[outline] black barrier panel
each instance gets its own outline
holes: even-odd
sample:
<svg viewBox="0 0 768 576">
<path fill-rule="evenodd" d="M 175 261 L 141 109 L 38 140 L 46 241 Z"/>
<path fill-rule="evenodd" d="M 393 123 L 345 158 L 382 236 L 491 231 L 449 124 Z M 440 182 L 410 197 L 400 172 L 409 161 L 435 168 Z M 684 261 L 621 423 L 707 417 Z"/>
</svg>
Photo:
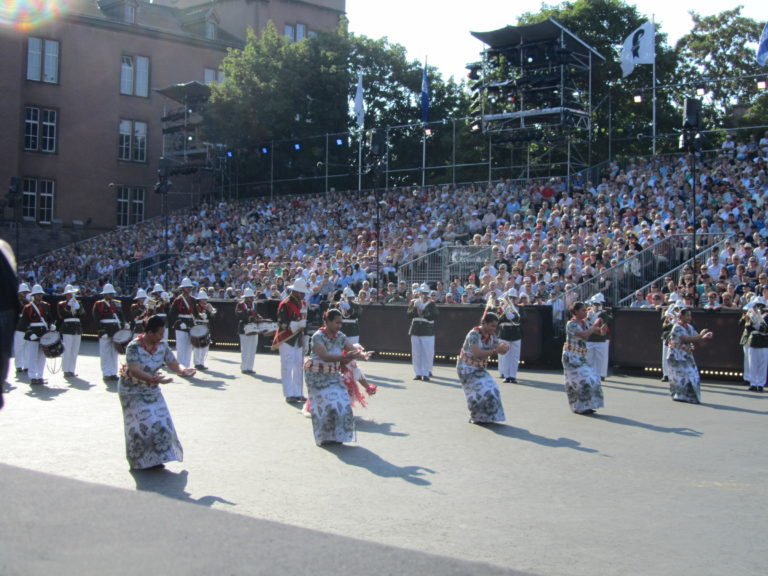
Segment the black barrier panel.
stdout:
<svg viewBox="0 0 768 576">
<path fill-rule="evenodd" d="M 660 368 L 662 351 L 661 332 L 662 321 L 659 311 L 638 309 L 618 309 L 613 312 L 614 318 L 611 337 L 612 347 L 610 359 L 611 365 L 632 368 Z M 696 310 L 693 315 L 693 324 L 698 331 L 704 328 L 710 329 L 714 334 L 713 339 L 700 342 L 695 347 L 695 358 L 700 369 L 705 370 L 740 372 L 743 367 L 743 352 L 739 342 L 741 331 L 738 321 L 741 315 L 740 311 L 714 311 Z"/>
<path fill-rule="evenodd" d="M 408 332 L 411 320 L 407 315 L 407 307 L 403 305 L 374 305 L 364 305 L 360 325 L 360 341 L 367 349 L 381 352 L 410 355 L 411 347 Z M 476 306 L 457 305 L 455 306 L 439 306 L 439 316 L 436 322 L 435 352 L 437 356 L 453 357 L 457 355 L 469 330 L 478 325 L 484 308 Z M 542 363 L 545 356 L 544 343 L 552 341 L 552 307 L 526 307 L 521 348 L 521 360 L 531 363 Z"/>
</svg>

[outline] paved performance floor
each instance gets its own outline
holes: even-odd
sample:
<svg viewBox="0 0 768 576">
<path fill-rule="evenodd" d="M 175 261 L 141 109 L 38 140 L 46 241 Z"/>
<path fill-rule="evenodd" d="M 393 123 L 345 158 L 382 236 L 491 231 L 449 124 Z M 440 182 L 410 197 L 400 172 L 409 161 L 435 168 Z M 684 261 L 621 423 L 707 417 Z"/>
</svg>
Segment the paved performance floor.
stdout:
<svg viewBox="0 0 768 576">
<path fill-rule="evenodd" d="M 125 459 L 121 412 L 116 391 L 101 382 L 95 342 L 84 342 L 76 379 L 66 383 L 61 374 L 47 375 L 48 386 L 33 388 L 13 374 L 0 418 L 0 575 L 95 574 L 382 574 L 689 575 L 764 574 L 768 459 L 765 448 L 767 398 L 731 384 L 704 383 L 702 406 L 674 403 L 658 379 L 613 375 L 604 384 L 606 407 L 593 417 L 570 414 L 559 373 L 521 370 L 518 384 L 500 384 L 507 423 L 484 427 L 469 424 L 464 396 L 452 366 L 437 365 L 433 382 L 413 382 L 409 363 L 371 361 L 362 367 L 380 390 L 366 409 L 357 409 L 357 443 L 322 449 L 314 446 L 310 420 L 282 399 L 277 355 L 258 355 L 256 377 L 239 374 L 239 353 L 212 351 L 207 362 L 210 369 L 189 381 L 177 379 L 163 389 L 185 452 L 184 463 L 171 462 L 164 471 L 130 473 Z"/>
</svg>

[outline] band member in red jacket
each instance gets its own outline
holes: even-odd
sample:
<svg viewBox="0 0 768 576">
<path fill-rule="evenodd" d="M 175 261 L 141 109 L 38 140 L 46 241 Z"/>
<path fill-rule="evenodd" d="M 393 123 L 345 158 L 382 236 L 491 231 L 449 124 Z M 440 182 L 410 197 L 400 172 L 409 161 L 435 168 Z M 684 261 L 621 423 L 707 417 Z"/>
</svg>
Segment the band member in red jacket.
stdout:
<svg viewBox="0 0 768 576">
<path fill-rule="evenodd" d="M 240 341 L 241 353 L 241 372 L 245 374 L 253 374 L 255 358 L 258 347 L 258 339 L 257 322 L 265 322 L 267 320 L 258 314 L 254 291 L 249 287 L 244 290 L 242 300 L 239 301 L 235 309 L 235 314 L 238 320 L 238 333 Z"/>
<path fill-rule="evenodd" d="M 60 329 L 63 347 L 62 360 L 62 369 L 65 377 L 70 378 L 76 376 L 75 370 L 81 343 L 82 331 L 81 319 L 85 312 L 84 308 L 76 298 L 77 289 L 68 283 L 64 290 L 62 299 L 58 302 L 57 313 L 60 323 Z"/>
<path fill-rule="evenodd" d="M 125 321 L 122 311 L 122 303 L 114 298 L 116 291 L 112 283 L 106 283 L 101 292 L 103 298 L 95 302 L 92 309 L 92 316 L 99 326 L 99 352 L 101 368 L 104 382 L 109 383 L 118 381 L 118 353 L 111 338 L 121 329 L 129 329 L 129 325 Z"/>
<path fill-rule="evenodd" d="M 50 307 L 43 299 L 44 292 L 40 284 L 35 284 L 31 291 L 32 300 L 22 309 L 22 319 L 25 333 L 28 373 L 31 385 L 41 385 L 46 383 L 43 378 L 46 362 L 46 358 L 40 346 L 40 338 L 47 332 L 54 329 Z"/>
<path fill-rule="evenodd" d="M 307 304 L 304 299 L 309 290 L 304 278 L 297 278 L 289 288 L 289 295 L 278 304 L 277 316 L 278 328 L 272 345 L 272 349 L 279 349 L 281 364 L 281 377 L 284 395 L 287 403 L 297 403 L 301 404 L 307 400 L 303 394 L 303 342 L 307 319 Z"/>
<path fill-rule="evenodd" d="M 185 366 L 190 366 L 192 358 L 192 349 L 189 331 L 194 325 L 194 320 L 195 298 L 191 295 L 194 287 L 189 277 L 184 277 L 180 286 L 181 293 L 174 299 L 168 312 L 170 320 L 173 324 L 175 332 L 177 355 L 178 362 Z"/>
</svg>

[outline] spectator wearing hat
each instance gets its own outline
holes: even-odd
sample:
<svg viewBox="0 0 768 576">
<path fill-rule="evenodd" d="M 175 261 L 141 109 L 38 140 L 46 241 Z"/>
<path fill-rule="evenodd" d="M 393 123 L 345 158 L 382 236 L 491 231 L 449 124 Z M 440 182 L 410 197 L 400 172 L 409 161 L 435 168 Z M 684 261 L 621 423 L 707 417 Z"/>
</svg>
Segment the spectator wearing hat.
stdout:
<svg viewBox="0 0 768 576">
<path fill-rule="evenodd" d="M 194 324 L 195 299 L 192 294 L 194 287 L 189 277 L 184 277 L 180 285 L 181 292 L 172 302 L 168 313 L 169 319 L 174 327 L 178 362 L 184 366 L 189 366 L 192 360 L 192 350 L 191 341 L 189 333 Z"/>
<path fill-rule="evenodd" d="M 307 321 L 308 310 L 305 297 L 309 290 L 306 281 L 302 278 L 297 278 L 288 288 L 289 294 L 278 304 L 277 315 L 278 329 L 273 340 L 272 349 L 279 349 L 281 368 L 281 378 L 284 395 L 287 403 L 298 404 L 305 402 L 306 398 L 303 394 L 303 359 L 304 337 Z"/>
<path fill-rule="evenodd" d="M 23 314 L 18 314 L 14 336 L 14 356 L 15 368 L 17 373 L 24 373 L 28 371 L 27 364 L 27 360 L 24 319 Z M 24 282 L 19 285 L 17 293 L 18 299 L 18 309 L 22 311 L 31 299 L 30 293 L 30 289 L 27 283 Z"/>
<path fill-rule="evenodd" d="M 249 287 L 244 290 L 241 301 L 240 299 L 235 308 L 235 312 L 238 322 L 238 334 L 240 342 L 241 356 L 241 373 L 246 374 L 254 374 L 254 368 L 255 358 L 258 348 L 258 330 L 255 323 L 266 320 L 259 315 L 256 304 L 254 291 Z"/>
<path fill-rule="evenodd" d="M 92 316 L 99 326 L 98 334 L 99 338 L 99 348 L 100 364 L 104 382 L 108 383 L 118 381 L 118 353 L 111 338 L 124 326 L 128 328 L 123 317 L 121 301 L 115 299 L 116 290 L 111 283 L 106 283 L 101 291 L 102 299 L 96 301 L 92 308 Z"/>
<path fill-rule="evenodd" d="M 32 300 L 26 304 L 22 311 L 23 323 L 25 334 L 28 372 L 31 385 L 41 385 L 45 383 L 43 378 L 46 362 L 46 358 L 40 346 L 40 338 L 47 332 L 53 329 L 53 319 L 49 305 L 43 299 L 44 292 L 40 284 L 35 284 L 30 293 Z"/>
<path fill-rule="evenodd" d="M 435 334 L 435 321 L 439 314 L 436 304 L 430 298 L 431 288 L 424 282 L 418 288 L 418 296 L 411 300 L 407 309 L 407 314 L 411 321 L 409 332 L 411 338 L 412 354 L 412 362 L 415 374 L 415 380 L 430 381 L 434 358 Z"/>
<path fill-rule="evenodd" d="M 65 378 L 76 377 L 76 366 L 81 344 L 82 331 L 82 324 L 81 319 L 84 314 L 84 308 L 76 298 L 78 289 L 70 284 L 64 288 L 63 297 L 57 304 L 57 314 L 59 318 L 63 349 L 61 365 Z"/>
<path fill-rule="evenodd" d="M 499 340 L 510 348 L 507 351 L 498 355 L 498 366 L 500 374 L 505 383 L 517 383 L 516 377 L 519 365 L 522 335 L 522 322 L 524 318 L 524 311 L 518 308 L 517 303 L 518 294 L 516 288 L 511 288 L 504 295 L 499 306 Z"/>
</svg>

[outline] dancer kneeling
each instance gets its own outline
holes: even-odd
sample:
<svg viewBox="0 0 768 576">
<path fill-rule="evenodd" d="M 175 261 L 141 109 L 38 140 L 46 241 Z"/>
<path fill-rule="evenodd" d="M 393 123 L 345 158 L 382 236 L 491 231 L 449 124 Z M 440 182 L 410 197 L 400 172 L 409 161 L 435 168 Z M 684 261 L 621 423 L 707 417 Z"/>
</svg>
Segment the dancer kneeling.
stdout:
<svg viewBox="0 0 768 576">
<path fill-rule="evenodd" d="M 354 360 L 365 359 L 365 354 L 356 348 L 340 330 L 342 323 L 342 315 L 338 309 L 331 309 L 326 312 L 323 326 L 312 335 L 310 347 L 310 356 L 304 364 L 304 373 L 309 395 L 311 415 L 315 441 L 318 446 L 352 441 L 354 437 L 354 419 L 348 391 L 342 379 L 341 366 Z"/>
<path fill-rule="evenodd" d="M 470 330 L 465 339 L 457 361 L 457 372 L 462 384 L 470 413 L 470 423 L 480 424 L 505 421 L 505 415 L 500 396 L 499 389 L 493 378 L 486 369 L 489 358 L 493 355 L 506 353 L 509 348 L 508 344 L 499 341 L 496 335 L 499 321 L 499 317 L 493 312 L 486 312 L 481 321 L 481 325 Z"/>
</svg>

